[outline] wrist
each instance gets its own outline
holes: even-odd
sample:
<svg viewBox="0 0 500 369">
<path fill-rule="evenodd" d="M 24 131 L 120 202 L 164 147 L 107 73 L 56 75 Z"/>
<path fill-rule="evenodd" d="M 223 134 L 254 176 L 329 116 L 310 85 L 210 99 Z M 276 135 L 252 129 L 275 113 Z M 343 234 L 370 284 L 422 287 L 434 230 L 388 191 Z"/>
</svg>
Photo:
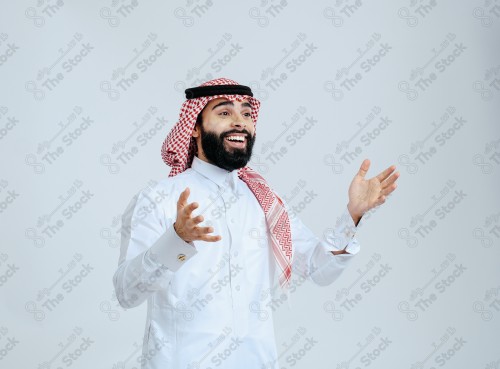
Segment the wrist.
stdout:
<svg viewBox="0 0 500 369">
<path fill-rule="evenodd" d="M 355 210 L 350 202 L 347 204 L 347 208 L 355 225 L 357 225 L 363 215 L 364 214 Z"/>
<path fill-rule="evenodd" d="M 179 238 L 183 240 L 184 242 L 189 243 L 193 240 L 186 240 L 182 234 L 182 231 L 180 234 L 176 227 L 176 222 L 174 222 L 173 225 L 174 230 Z"/>
<path fill-rule="evenodd" d="M 176 222 L 174 222 L 173 225 L 174 230 L 178 236 L 182 239 L 182 238 L 178 231 L 177 230 L 176 226 Z"/>
</svg>

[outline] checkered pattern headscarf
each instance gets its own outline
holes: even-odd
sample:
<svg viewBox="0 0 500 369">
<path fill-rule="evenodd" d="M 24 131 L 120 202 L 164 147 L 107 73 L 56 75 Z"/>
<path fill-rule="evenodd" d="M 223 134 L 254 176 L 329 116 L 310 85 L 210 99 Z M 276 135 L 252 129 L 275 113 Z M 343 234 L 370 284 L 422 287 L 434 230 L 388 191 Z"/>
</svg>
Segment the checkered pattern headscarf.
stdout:
<svg viewBox="0 0 500 369">
<path fill-rule="evenodd" d="M 223 95 L 205 96 L 186 100 L 182 105 L 179 119 L 167 136 L 162 146 L 161 153 L 164 162 L 171 167 L 170 176 L 175 176 L 190 167 L 196 151 L 196 143 L 192 134 L 198 115 L 209 101 L 218 98 L 225 98 L 231 101 L 240 101 L 247 99 L 252 108 L 251 116 L 254 126 L 257 121 L 260 103 L 257 99 L 251 96 L 227 94 Z M 268 228 L 274 256 L 282 272 L 279 279 L 281 286 L 288 285 L 291 275 L 292 250 L 290 224 L 288 216 L 281 200 L 270 188 L 262 176 L 246 165 L 245 167 L 238 170 L 238 175 L 251 189 L 264 211 Z M 219 78 L 204 83 L 200 86 L 231 85 L 240 85 L 231 79 Z"/>
</svg>

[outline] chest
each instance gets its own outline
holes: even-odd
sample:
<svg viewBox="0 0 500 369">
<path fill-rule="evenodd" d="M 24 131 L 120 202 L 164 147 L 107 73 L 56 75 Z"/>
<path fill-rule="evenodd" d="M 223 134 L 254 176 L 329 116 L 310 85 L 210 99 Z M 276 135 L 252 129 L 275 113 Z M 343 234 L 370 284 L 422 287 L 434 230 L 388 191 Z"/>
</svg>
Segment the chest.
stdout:
<svg viewBox="0 0 500 369">
<path fill-rule="evenodd" d="M 181 268 L 176 278 L 178 291 L 181 295 L 187 291 L 195 290 L 200 292 L 205 289 L 212 293 L 239 286 L 246 291 L 258 294 L 261 289 L 267 287 L 274 274 L 274 265 L 272 251 L 268 243 L 268 237 L 264 211 L 252 192 L 242 181 L 236 188 L 196 188 L 188 202 L 198 201 L 199 207 L 193 212 L 193 216 L 202 215 L 205 220 L 199 225 L 213 227 L 214 231 L 211 235 L 219 235 L 223 238 L 217 242 L 193 241 L 198 253 Z"/>
<path fill-rule="evenodd" d="M 203 215 L 204 221 L 199 225 L 213 227 L 214 231 L 213 234 L 222 236 L 221 246 L 233 251 L 237 250 L 242 251 L 257 248 L 261 250 L 267 249 L 267 229 L 264 212 L 256 198 L 249 188 L 242 182 L 235 188 L 205 188 L 199 192 L 196 200 L 200 205 L 194 215 Z M 200 241 L 196 245 L 199 250 L 205 249 L 209 243 Z"/>
</svg>

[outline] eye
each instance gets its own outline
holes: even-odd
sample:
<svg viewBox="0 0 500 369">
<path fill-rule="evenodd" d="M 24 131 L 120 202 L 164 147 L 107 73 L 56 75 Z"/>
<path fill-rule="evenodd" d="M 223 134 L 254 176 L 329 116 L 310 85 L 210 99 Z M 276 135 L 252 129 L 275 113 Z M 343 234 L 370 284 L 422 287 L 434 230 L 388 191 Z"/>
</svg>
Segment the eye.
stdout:
<svg viewBox="0 0 500 369">
<path fill-rule="evenodd" d="M 229 115 L 229 112 L 227 111 L 223 111 L 218 114 L 220 115 Z"/>
</svg>

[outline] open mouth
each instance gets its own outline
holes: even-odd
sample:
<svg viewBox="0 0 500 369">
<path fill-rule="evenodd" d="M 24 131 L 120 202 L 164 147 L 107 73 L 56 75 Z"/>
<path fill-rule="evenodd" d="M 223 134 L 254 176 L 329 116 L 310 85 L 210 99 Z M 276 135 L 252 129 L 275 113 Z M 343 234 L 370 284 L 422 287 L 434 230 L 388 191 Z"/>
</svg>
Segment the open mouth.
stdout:
<svg viewBox="0 0 500 369">
<path fill-rule="evenodd" d="M 229 147 L 238 148 L 245 148 L 247 143 L 246 135 L 242 134 L 231 134 L 227 136 L 224 139 L 227 143 Z"/>
</svg>

